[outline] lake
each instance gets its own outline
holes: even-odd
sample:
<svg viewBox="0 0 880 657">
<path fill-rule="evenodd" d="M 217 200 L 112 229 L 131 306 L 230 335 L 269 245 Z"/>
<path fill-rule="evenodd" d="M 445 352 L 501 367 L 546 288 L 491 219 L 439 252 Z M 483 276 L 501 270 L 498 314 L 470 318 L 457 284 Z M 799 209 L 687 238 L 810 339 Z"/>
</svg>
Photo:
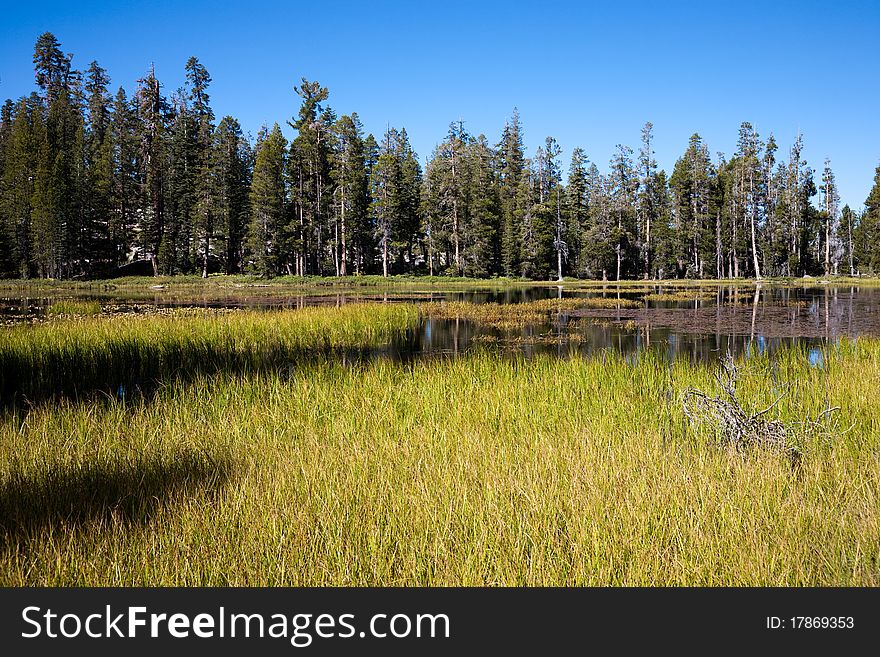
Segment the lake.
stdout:
<svg viewBox="0 0 880 657">
<path fill-rule="evenodd" d="M 605 299 L 610 307 L 590 307 L 561 312 L 551 320 L 524 324 L 513 328 L 487 325 L 464 318 L 424 318 L 414 327 L 375 354 L 397 359 L 464 354 L 476 349 L 492 349 L 505 354 L 555 353 L 561 356 L 616 351 L 632 358 L 649 348 L 671 359 L 682 356 L 695 361 L 709 361 L 730 350 L 734 355 L 771 353 L 784 345 L 804 346 L 814 363 L 821 361 L 821 347 L 843 337 L 880 336 L 880 288 L 810 282 L 784 285 L 762 284 L 699 286 L 626 284 L 585 288 L 566 284 L 462 291 L 416 291 L 401 293 L 356 290 L 320 293 L 289 293 L 274 287 L 216 290 L 206 293 L 165 289 L 126 291 L 71 292 L 62 297 L 100 301 L 103 314 L 112 315 L 156 313 L 183 307 L 226 309 L 294 309 L 317 305 L 338 306 L 354 302 L 387 303 L 464 302 L 478 304 L 526 304 L 544 299 Z M 0 298 L 0 320 L 7 324 L 47 321 L 46 310 L 61 296 L 13 297 Z"/>
</svg>

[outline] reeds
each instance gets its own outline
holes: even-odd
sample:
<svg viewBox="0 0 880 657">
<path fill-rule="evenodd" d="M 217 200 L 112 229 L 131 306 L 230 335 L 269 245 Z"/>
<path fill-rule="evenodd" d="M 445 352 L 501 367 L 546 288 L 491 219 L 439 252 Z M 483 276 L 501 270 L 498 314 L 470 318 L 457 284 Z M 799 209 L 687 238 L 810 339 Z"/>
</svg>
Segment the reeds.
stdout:
<svg viewBox="0 0 880 657">
<path fill-rule="evenodd" d="M 47 315 L 55 317 L 90 317 L 99 315 L 102 309 L 101 304 L 96 301 L 62 299 L 51 304 L 46 310 Z"/>
<path fill-rule="evenodd" d="M 640 302 L 625 298 L 598 297 L 555 298 L 512 304 L 486 303 L 477 304 L 464 302 L 435 302 L 418 304 L 419 313 L 426 317 L 437 319 L 461 319 L 505 330 L 547 322 L 555 315 L 582 308 L 631 308 L 642 307 Z"/>
<path fill-rule="evenodd" d="M 165 315 L 130 315 L 108 318 L 90 318 L 37 325 L 23 325 L 2 329 L 0 344 L 0 407 L 62 395 L 75 396 L 96 390 L 122 395 L 134 388 L 146 389 L 174 378 L 225 371 L 245 373 L 280 367 L 290 369 L 313 355 L 358 350 L 387 343 L 418 320 L 414 307 L 405 305 L 349 304 L 337 309 L 304 308 L 295 312 L 221 312 L 178 310 Z"/>
<path fill-rule="evenodd" d="M 785 422 L 806 418 L 833 404 L 850 430 L 834 440 L 805 445 L 798 469 L 775 450 L 720 450 L 711 435 L 690 430 L 679 399 L 688 387 L 717 392 L 712 367 L 643 354 L 633 363 L 610 351 L 593 357 L 498 358 L 486 352 L 450 360 L 344 362 L 324 346 L 368 344 L 408 327 L 416 310 L 403 306 L 369 306 L 254 317 L 249 313 L 213 320 L 194 318 L 72 323 L 4 333 L 3 355 L 22 353 L 39 368 L 50 353 L 85 372 L 146 355 L 186 368 L 220 354 L 257 360 L 280 340 L 313 354 L 294 370 L 203 368 L 190 376 L 171 378 L 150 397 L 92 403 L 71 400 L 8 410 L 0 420 L 0 585 L 880 585 L 880 467 L 880 409 L 875 392 L 880 384 L 880 341 L 843 342 L 825 351 L 822 368 L 811 366 L 806 351 L 795 347 L 741 364 L 738 394 L 749 407 L 763 408 L 788 389 L 771 414 Z"/>
<path fill-rule="evenodd" d="M 686 302 L 715 300 L 717 297 L 717 292 L 707 290 L 693 289 L 682 289 L 674 292 L 654 293 L 647 294 L 642 297 L 642 300 L 656 302 Z"/>
</svg>

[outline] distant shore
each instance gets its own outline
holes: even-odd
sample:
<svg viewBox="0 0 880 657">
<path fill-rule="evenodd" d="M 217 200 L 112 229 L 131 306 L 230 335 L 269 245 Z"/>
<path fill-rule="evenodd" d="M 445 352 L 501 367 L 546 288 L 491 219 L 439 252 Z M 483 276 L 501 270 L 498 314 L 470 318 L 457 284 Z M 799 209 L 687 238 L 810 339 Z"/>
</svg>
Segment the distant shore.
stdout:
<svg viewBox="0 0 880 657">
<path fill-rule="evenodd" d="M 49 279 L 0 279 L 0 290 L 89 291 L 112 291 L 116 289 L 157 290 L 183 288 L 227 288 L 232 289 L 249 288 L 324 289 L 355 289 L 366 288 L 407 290 L 428 288 L 439 289 L 489 289 L 493 288 L 562 286 L 572 288 L 655 286 L 678 287 L 692 287 L 724 285 L 794 285 L 803 286 L 826 285 L 880 286 L 880 277 L 871 276 L 857 277 L 846 276 L 715 279 L 637 279 L 603 280 L 566 278 L 562 281 L 498 277 L 488 278 L 471 278 L 444 276 L 421 276 L 405 275 L 384 277 L 379 275 L 332 277 L 308 276 L 284 276 L 271 278 L 242 274 L 238 275 L 213 275 L 205 278 L 195 275 L 161 276 L 135 276 L 112 279 L 79 280 Z"/>
</svg>

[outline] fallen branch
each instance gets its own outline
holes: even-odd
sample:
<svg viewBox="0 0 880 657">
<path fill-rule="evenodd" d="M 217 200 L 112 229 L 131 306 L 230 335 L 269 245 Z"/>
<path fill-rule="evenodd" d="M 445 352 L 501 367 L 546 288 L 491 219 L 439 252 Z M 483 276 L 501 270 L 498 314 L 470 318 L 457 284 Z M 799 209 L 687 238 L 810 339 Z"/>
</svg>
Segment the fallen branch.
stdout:
<svg viewBox="0 0 880 657">
<path fill-rule="evenodd" d="M 795 462 L 800 460 L 802 451 L 798 444 L 804 443 L 795 439 L 809 435 L 821 435 L 830 436 L 826 421 L 840 407 L 830 407 L 818 413 L 815 419 L 808 418 L 804 423 L 785 423 L 777 419 L 766 419 L 767 414 L 771 412 L 787 394 L 788 389 L 763 410 L 752 412 L 746 409 L 737 394 L 739 371 L 730 352 L 721 360 L 719 370 L 715 377 L 722 391 L 722 395 L 712 396 L 698 389 L 690 388 L 684 391 L 682 399 L 683 410 L 692 428 L 696 430 L 711 428 L 719 438 L 721 443 L 732 448 L 765 447 L 784 453 Z"/>
</svg>

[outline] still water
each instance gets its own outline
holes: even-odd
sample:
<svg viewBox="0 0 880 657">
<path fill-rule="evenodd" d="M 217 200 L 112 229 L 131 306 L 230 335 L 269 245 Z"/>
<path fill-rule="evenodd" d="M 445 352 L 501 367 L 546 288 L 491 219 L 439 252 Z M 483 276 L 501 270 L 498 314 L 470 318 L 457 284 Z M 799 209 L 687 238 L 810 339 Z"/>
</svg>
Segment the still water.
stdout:
<svg viewBox="0 0 880 657">
<path fill-rule="evenodd" d="M 682 356 L 695 361 L 710 361 L 729 351 L 735 354 L 771 354 L 782 346 L 795 345 L 805 348 L 815 363 L 821 363 L 821 347 L 845 337 L 880 336 L 880 287 L 840 286 L 803 283 L 795 286 L 752 285 L 726 285 L 713 287 L 685 288 L 660 285 L 645 287 L 610 284 L 606 287 L 581 288 L 562 286 L 527 287 L 502 290 L 470 290 L 466 292 L 410 292 L 404 293 L 344 292 L 319 295 L 289 294 L 270 289 L 259 295 L 243 291 L 205 297 L 173 297 L 161 291 L 128 297 L 116 294 L 79 296 L 100 302 L 104 313 L 147 313 L 170 307 L 289 309 L 318 305 L 338 306 L 358 302 L 387 303 L 460 302 L 506 304 L 518 304 L 550 298 L 602 298 L 635 307 L 586 308 L 564 312 L 544 322 L 503 329 L 462 319 L 421 319 L 417 325 L 375 355 L 399 359 L 462 354 L 481 349 L 528 355 L 551 353 L 566 356 L 573 353 L 587 354 L 611 350 L 632 358 L 649 348 L 671 359 Z M 15 298 L 0 299 L 0 319 L 5 325 L 42 320 L 46 309 L 59 298 Z"/>
</svg>

